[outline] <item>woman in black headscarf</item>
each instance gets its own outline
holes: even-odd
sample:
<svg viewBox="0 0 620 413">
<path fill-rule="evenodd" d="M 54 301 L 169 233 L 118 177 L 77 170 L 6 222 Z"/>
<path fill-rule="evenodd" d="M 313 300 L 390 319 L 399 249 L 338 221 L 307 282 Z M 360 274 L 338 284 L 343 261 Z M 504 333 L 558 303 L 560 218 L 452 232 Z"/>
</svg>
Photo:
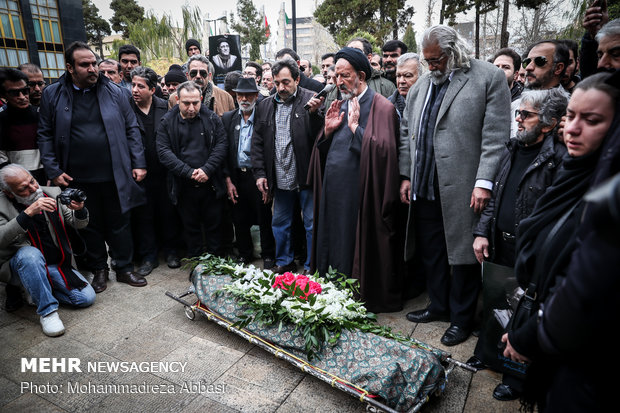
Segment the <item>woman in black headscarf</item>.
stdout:
<svg viewBox="0 0 620 413">
<path fill-rule="evenodd" d="M 572 252 L 576 249 L 577 233 L 584 208 L 583 196 L 590 187 L 594 171 L 600 156 L 601 146 L 613 121 L 618 90 L 604 82 L 610 74 L 599 74 L 587 78 L 576 86 L 567 109 L 567 119 L 564 131 L 564 141 L 567 146 L 568 154 L 553 183 L 538 201 L 531 216 L 521 221 L 517 234 L 517 258 L 515 266 L 515 274 L 520 285 L 534 301 L 534 310 L 526 321 L 513 326 L 501 339 L 506 345 L 503 355 L 515 361 L 529 364 L 522 401 L 525 406 L 531 408 L 537 403 L 540 411 L 545 409 L 545 399 L 550 377 L 555 367 L 550 359 L 543 357 L 537 341 L 537 307 L 545 300 L 560 277 L 565 276 Z"/>
</svg>

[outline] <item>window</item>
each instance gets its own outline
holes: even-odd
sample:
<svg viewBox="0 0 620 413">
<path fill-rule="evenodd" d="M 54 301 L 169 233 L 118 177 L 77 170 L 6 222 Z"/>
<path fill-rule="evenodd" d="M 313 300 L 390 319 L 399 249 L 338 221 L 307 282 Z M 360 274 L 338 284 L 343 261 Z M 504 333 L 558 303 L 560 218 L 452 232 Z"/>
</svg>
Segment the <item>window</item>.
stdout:
<svg viewBox="0 0 620 413">
<path fill-rule="evenodd" d="M 16 67 L 20 64 L 29 62 L 27 44 L 25 37 L 23 26 L 20 15 L 18 0 L 0 0 L 0 67 Z"/>
<path fill-rule="evenodd" d="M 64 71 L 65 66 L 64 61 L 64 53 L 62 36 L 56 0 L 30 0 L 30 6 L 37 45 L 39 53 L 40 65 L 45 78 L 58 78 Z"/>
</svg>

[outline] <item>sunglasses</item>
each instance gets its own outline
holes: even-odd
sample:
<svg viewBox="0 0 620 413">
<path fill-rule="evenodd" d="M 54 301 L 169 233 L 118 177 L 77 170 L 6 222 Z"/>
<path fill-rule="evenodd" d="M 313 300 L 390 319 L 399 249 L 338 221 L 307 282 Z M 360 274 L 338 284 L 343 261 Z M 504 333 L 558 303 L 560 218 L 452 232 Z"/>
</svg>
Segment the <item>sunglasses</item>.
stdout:
<svg viewBox="0 0 620 413">
<path fill-rule="evenodd" d="M 28 84 L 28 86 L 32 88 L 37 86 L 42 87 L 46 85 L 46 82 L 44 81 L 30 81 L 26 83 Z"/>
<path fill-rule="evenodd" d="M 203 70 L 191 70 L 189 73 L 191 78 L 193 78 L 197 76 L 199 73 L 202 78 L 206 78 L 208 74 L 207 70 L 201 69 Z"/>
<path fill-rule="evenodd" d="M 6 90 L 6 94 L 12 97 L 19 97 L 20 94 L 22 94 L 27 97 L 28 97 L 30 92 L 30 88 L 28 87 L 23 87 L 25 88 L 16 89 L 12 89 Z"/>
<path fill-rule="evenodd" d="M 515 113 L 515 118 L 519 117 L 523 120 L 525 120 L 531 115 L 536 115 L 539 113 L 537 112 L 530 111 L 524 110 L 516 110 Z"/>
<path fill-rule="evenodd" d="M 522 66 L 525 70 L 532 60 L 533 60 L 535 65 L 538 67 L 543 67 L 547 64 L 548 60 L 545 56 L 538 56 L 533 59 L 529 57 L 523 60 L 522 65 Z"/>
</svg>

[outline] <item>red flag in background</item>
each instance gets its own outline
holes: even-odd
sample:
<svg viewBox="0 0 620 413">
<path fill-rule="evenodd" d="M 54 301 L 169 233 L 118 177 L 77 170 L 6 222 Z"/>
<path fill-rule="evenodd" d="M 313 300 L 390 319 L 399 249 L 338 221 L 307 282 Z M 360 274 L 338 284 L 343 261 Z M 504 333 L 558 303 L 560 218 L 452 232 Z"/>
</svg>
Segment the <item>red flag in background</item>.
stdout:
<svg viewBox="0 0 620 413">
<path fill-rule="evenodd" d="M 270 31 L 269 26 L 268 24 L 266 14 L 265 17 L 265 23 L 266 33 L 266 37 L 270 37 Z"/>
</svg>

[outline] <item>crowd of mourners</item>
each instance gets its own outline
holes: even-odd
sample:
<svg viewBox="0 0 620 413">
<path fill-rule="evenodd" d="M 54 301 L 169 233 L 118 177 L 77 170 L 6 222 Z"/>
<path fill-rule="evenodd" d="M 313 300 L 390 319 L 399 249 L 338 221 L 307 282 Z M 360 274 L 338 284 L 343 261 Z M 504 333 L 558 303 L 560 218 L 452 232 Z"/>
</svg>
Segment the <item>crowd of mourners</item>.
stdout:
<svg viewBox="0 0 620 413">
<path fill-rule="evenodd" d="M 242 71 L 230 71 L 221 85 L 213 82 L 213 61 L 195 38 L 186 42 L 187 62 L 160 74 L 142 65 L 140 51 L 132 44 L 119 47 L 118 60 L 102 59 L 81 41 L 65 47 L 66 73 L 48 86 L 39 67 L 30 63 L 0 70 L 0 280 L 6 284 L 6 311 L 16 311 L 26 302 L 36 307 L 44 334 L 57 337 L 66 331 L 58 313 L 59 303 L 87 308 L 107 287 L 111 267 L 116 281 L 141 288 L 162 257 L 169 268 L 180 268 L 182 258 L 212 254 L 250 263 L 261 257 L 262 267 L 276 273 L 301 272 L 330 276 L 334 271 L 359 280 L 359 297 L 371 312 L 400 312 L 405 301 L 426 292 L 429 306 L 406 314 L 411 323 L 450 322 L 440 342 L 453 347 L 475 334 L 479 340 L 468 364 L 475 369 L 491 368 L 504 374 L 492 395 L 499 400 L 521 399 L 524 406 L 542 411 L 605 411 L 611 404 L 615 380 L 603 371 L 607 362 L 590 359 L 591 349 L 604 340 L 617 317 L 618 273 L 620 266 L 620 144 L 616 111 L 620 89 L 620 20 L 610 20 L 602 7 L 592 6 L 585 12 L 582 41 L 547 39 L 536 42 L 520 53 L 511 48 L 500 49 L 487 61 L 473 58 L 466 42 L 450 26 L 432 26 L 423 33 L 420 56 L 396 38 L 382 45 L 380 55 L 366 38 L 353 38 L 342 49 L 323 54 L 318 72 L 292 49 L 280 49 L 274 61 L 246 62 Z"/>
</svg>

